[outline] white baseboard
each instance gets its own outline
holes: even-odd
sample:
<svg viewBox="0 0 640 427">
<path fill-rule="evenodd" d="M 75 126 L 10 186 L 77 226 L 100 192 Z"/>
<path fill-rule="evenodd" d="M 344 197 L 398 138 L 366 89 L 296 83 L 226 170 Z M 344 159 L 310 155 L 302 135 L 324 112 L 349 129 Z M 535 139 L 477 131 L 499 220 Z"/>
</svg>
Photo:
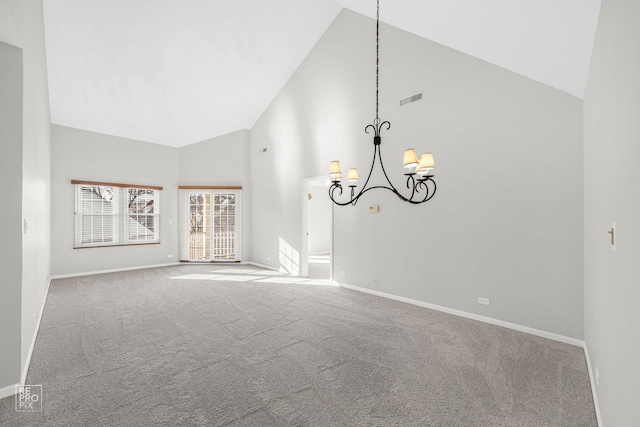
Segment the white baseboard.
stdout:
<svg viewBox="0 0 640 427">
<path fill-rule="evenodd" d="M 25 362 L 25 364 L 21 376 L 21 380 L 20 384 L 22 385 L 26 384 L 26 379 L 35 345 L 41 323 L 42 318 L 50 287 L 52 279 L 50 276 L 47 286 L 42 303 L 40 309 L 38 317 L 37 322 Z"/>
<path fill-rule="evenodd" d="M 597 421 L 599 427 L 603 427 L 603 425 L 599 405 L 597 395 L 596 385 L 594 372 L 593 372 L 587 345 L 585 341 L 583 347 L 586 359 L 590 381 L 592 393 L 595 409 Z"/>
<path fill-rule="evenodd" d="M 11 396 L 16 394 L 16 386 L 20 385 L 22 384 L 15 384 L 1 388 L 0 389 L 0 399 L 3 399 Z"/>
<path fill-rule="evenodd" d="M 179 265 L 183 265 L 183 263 L 172 262 L 170 263 L 151 265 L 140 266 L 121 268 L 105 270 L 95 271 L 91 271 L 76 273 L 57 275 L 51 276 L 51 279 L 59 279 L 77 277 L 93 275 L 110 273 L 136 270 L 163 267 L 174 266 Z"/>
<path fill-rule="evenodd" d="M 257 267 L 266 269 L 274 271 L 280 271 L 279 269 L 266 265 L 250 261 L 246 261 L 248 262 L 241 262 L 242 265 L 252 265 Z"/>
<path fill-rule="evenodd" d="M 349 289 L 403 302 L 442 312 L 491 324 L 553 340 L 580 347 L 584 347 L 584 341 L 577 339 L 512 323 L 451 308 L 437 305 L 399 296 L 346 284 L 338 283 L 336 285 Z"/>
</svg>

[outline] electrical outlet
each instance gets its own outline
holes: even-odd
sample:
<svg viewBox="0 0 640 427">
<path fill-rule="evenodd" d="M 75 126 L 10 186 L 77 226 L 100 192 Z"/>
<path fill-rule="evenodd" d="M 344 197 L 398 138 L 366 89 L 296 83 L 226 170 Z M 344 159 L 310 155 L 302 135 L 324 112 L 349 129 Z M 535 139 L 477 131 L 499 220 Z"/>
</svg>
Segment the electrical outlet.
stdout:
<svg viewBox="0 0 640 427">
<path fill-rule="evenodd" d="M 341 271 L 339 272 L 340 276 L 346 276 L 346 272 L 345 271 Z"/>
<path fill-rule="evenodd" d="M 376 284 L 378 284 L 378 279 L 376 278 L 377 279 L 373 279 L 373 283 Z"/>
<path fill-rule="evenodd" d="M 168 257 L 169 258 L 173 258 L 173 254 L 169 254 Z"/>
<path fill-rule="evenodd" d="M 490 299 L 486 298 L 483 298 L 479 297 L 478 299 L 478 303 L 481 304 L 486 305 L 490 305 Z"/>
<path fill-rule="evenodd" d="M 597 366 L 595 369 L 595 377 L 596 385 L 600 386 L 599 385 L 600 381 L 599 380 L 599 371 Z"/>
</svg>

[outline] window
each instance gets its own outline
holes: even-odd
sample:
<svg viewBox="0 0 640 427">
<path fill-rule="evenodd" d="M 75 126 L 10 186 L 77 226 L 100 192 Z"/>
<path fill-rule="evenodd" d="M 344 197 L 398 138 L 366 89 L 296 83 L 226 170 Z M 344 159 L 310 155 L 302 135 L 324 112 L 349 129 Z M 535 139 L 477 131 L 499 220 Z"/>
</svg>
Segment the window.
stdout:
<svg viewBox="0 0 640 427">
<path fill-rule="evenodd" d="M 88 247 L 141 244 L 148 243 L 159 243 L 160 192 L 163 187 L 136 186 L 138 185 L 72 181 L 75 194 L 75 225 L 74 248 Z"/>
<path fill-rule="evenodd" d="M 129 217 L 125 224 L 127 231 L 125 235 L 128 236 L 128 242 L 152 241 L 156 241 L 158 236 L 157 227 L 158 222 L 157 220 L 158 216 L 157 209 L 159 207 L 157 190 L 137 188 L 129 188 L 125 189 L 128 202 L 127 207 Z"/>
</svg>

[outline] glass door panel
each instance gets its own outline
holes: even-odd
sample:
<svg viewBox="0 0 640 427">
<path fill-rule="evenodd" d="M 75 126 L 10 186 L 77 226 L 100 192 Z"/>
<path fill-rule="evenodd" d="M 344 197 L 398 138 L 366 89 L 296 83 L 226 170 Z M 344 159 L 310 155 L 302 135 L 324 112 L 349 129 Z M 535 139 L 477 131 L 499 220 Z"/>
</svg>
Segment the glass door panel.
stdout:
<svg viewBox="0 0 640 427">
<path fill-rule="evenodd" d="M 240 261 L 240 202 L 241 192 L 237 190 L 232 191 L 216 190 L 193 191 L 180 189 L 181 207 L 181 260 L 186 261 Z"/>
</svg>

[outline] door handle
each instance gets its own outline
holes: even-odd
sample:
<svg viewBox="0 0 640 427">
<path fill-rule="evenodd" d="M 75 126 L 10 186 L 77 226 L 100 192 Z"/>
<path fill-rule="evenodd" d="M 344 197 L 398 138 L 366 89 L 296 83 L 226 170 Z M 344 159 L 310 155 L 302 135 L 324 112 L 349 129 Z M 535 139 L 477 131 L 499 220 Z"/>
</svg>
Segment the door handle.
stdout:
<svg viewBox="0 0 640 427">
<path fill-rule="evenodd" d="M 607 233 L 610 234 L 610 243 L 613 247 L 615 244 L 615 228 L 612 227 Z"/>
</svg>

